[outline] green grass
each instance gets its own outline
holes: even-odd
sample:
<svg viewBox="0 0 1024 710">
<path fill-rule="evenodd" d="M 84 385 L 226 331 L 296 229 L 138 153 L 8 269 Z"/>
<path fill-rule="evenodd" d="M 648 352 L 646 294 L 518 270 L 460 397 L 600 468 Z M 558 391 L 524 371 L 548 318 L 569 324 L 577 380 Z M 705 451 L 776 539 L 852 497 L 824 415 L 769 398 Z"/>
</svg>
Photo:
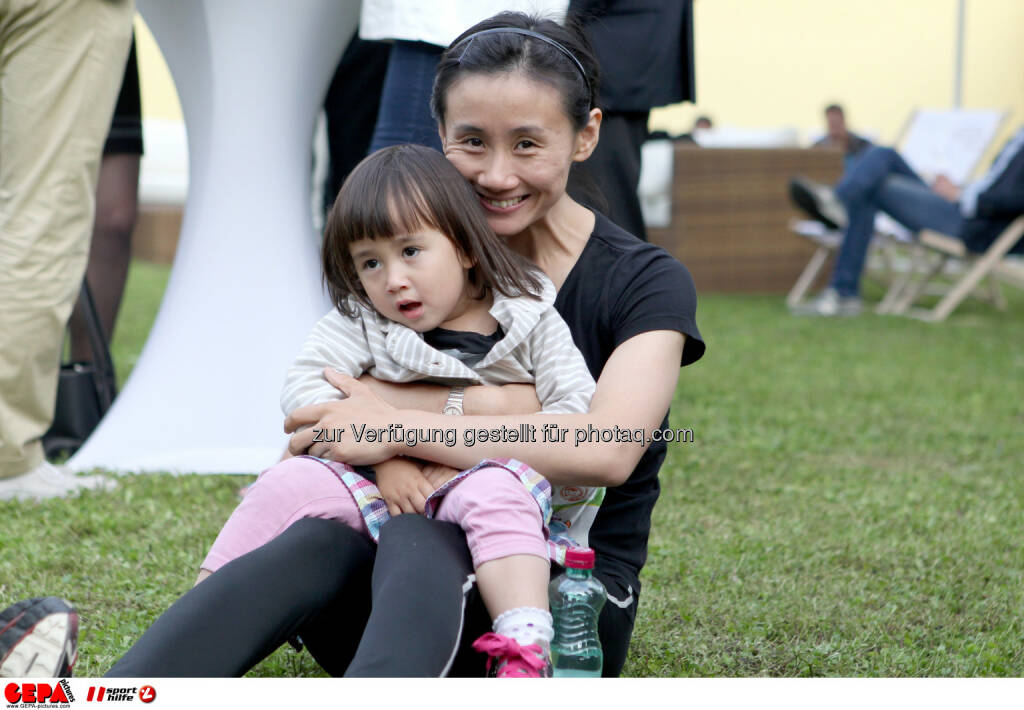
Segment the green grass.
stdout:
<svg viewBox="0 0 1024 710">
<path fill-rule="evenodd" d="M 700 321 L 710 349 L 705 359 L 681 376 L 673 408 L 673 425 L 693 427 L 696 445 L 674 447 L 662 472 L 663 494 L 656 509 L 643 600 L 628 671 L 632 675 L 769 676 L 1019 676 L 1024 674 L 1024 553 L 1021 536 L 1024 450 L 1024 304 L 1017 298 L 1006 315 L 969 305 L 943 326 L 872 316 L 840 321 L 790 318 L 778 298 L 715 296 L 702 299 Z"/>
<path fill-rule="evenodd" d="M 1006 314 L 968 303 L 941 326 L 871 315 L 842 321 L 792 318 L 777 297 L 709 295 L 701 299 L 699 319 L 709 349 L 704 361 L 682 371 L 673 407 L 672 426 L 693 428 L 696 443 L 671 445 L 662 473 L 662 496 L 655 513 L 640 610 L 626 674 L 633 676 L 1024 676 L 1024 474 L 1024 298 L 1014 297 Z M 99 675 L 192 581 L 196 565 L 235 503 L 241 476 L 128 476 L 115 492 L 35 505 L 0 503 L 0 606 L 32 594 L 61 594 L 75 601 L 83 615 L 81 675 Z M 166 281 L 166 268 L 136 263 L 113 347 L 122 380 L 141 347 Z M 319 675 L 310 657 L 285 648 L 254 669 L 253 675 Z"/>
</svg>

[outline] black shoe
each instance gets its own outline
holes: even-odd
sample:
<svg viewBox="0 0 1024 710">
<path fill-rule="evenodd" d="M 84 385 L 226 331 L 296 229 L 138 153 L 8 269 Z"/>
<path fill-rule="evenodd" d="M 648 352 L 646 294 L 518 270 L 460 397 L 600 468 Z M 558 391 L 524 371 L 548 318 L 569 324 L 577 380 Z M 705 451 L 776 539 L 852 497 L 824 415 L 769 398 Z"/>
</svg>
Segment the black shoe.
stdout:
<svg viewBox="0 0 1024 710">
<path fill-rule="evenodd" d="M 57 597 L 45 597 L 23 600 L 0 612 L 0 677 L 70 677 L 77 658 L 78 615 L 70 603 Z"/>
<path fill-rule="evenodd" d="M 789 192 L 792 202 L 813 218 L 823 223 L 829 228 L 834 230 L 845 228 L 848 221 L 845 208 L 835 196 L 831 188 L 801 176 L 796 176 L 789 181 Z"/>
</svg>

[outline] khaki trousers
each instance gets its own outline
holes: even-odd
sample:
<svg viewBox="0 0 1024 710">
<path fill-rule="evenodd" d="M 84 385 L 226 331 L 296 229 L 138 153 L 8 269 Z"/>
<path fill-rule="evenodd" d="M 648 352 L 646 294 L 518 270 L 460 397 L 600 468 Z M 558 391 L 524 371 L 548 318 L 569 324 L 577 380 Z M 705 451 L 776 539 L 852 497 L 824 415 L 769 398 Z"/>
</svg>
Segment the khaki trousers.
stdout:
<svg viewBox="0 0 1024 710">
<path fill-rule="evenodd" d="M 54 410 L 58 370 L 66 323 L 78 293 L 85 270 L 93 222 L 96 183 L 103 142 L 109 130 L 114 105 L 126 61 L 132 29 L 133 0 L 0 0 L 0 478 L 20 475 L 40 464 L 43 456 L 40 438 L 50 426 Z"/>
</svg>

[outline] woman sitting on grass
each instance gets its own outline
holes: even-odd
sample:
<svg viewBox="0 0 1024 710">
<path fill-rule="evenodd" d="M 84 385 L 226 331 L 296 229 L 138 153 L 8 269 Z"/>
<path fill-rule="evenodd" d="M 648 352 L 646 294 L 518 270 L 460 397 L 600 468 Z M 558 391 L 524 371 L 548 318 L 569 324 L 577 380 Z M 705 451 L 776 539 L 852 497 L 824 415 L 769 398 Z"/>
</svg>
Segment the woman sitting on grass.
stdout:
<svg viewBox="0 0 1024 710">
<path fill-rule="evenodd" d="M 361 162 L 346 180 L 328 218 L 322 249 L 324 279 L 335 306 L 313 329 L 285 381 L 281 403 L 286 415 L 301 407 L 339 400 L 342 394 L 323 378 L 325 368 L 356 377 L 366 373 L 390 382 L 426 380 L 452 386 L 455 411 L 466 384 L 534 383 L 543 413 L 581 413 L 587 410 L 595 383 L 563 320 L 553 307 L 554 287 L 533 265 L 499 241 L 478 208 L 474 191 L 440 152 L 410 144 L 382 149 Z M 460 525 L 466 535 L 481 596 L 494 623 L 494 631 L 479 638 L 478 648 L 496 658 L 497 677 L 550 675 L 551 616 L 548 612 L 549 550 L 545 534 L 550 521 L 562 535 L 552 539 L 551 553 L 562 562 L 566 547 L 586 543 L 592 505 L 603 489 L 581 487 L 570 499 L 555 494 L 542 476 L 517 460 L 484 461 L 464 471 L 400 456 L 357 471 L 345 464 L 301 455 L 265 470 L 227 522 L 202 565 L 203 577 L 270 540 L 302 517 L 339 520 L 376 540 L 390 513 L 422 513 Z M 412 442 L 408 435 L 445 437 L 451 429 L 390 430 L 399 442 Z M 320 435 L 327 440 L 355 435 L 349 430 Z"/>
<path fill-rule="evenodd" d="M 433 101 L 446 156 L 473 188 L 489 225 L 509 246 L 542 269 L 558 289 L 555 304 L 598 382 L 588 414 L 537 414 L 537 400 L 523 402 L 523 385 L 466 388 L 463 417 L 441 416 L 451 389 L 423 383 L 399 385 L 327 375 L 349 398 L 296 409 L 287 420 L 291 451 L 358 465 L 375 465 L 401 452 L 463 470 L 486 458 L 517 458 L 542 471 L 556 490 L 591 485 L 608 487 L 587 537 L 597 554 L 595 573 L 609 593 L 599 620 L 606 676 L 621 673 L 635 619 L 652 509 L 659 493 L 658 472 L 667 452 L 663 441 L 651 442 L 654 430 L 665 429 L 680 367 L 700 359 L 705 349 L 695 322 L 696 296 L 688 270 L 661 248 L 638 240 L 568 195 L 566 187 L 572 165 L 588 158 L 598 140 L 602 112 L 596 107 L 597 65 L 584 38 L 575 28 L 506 12 L 472 27 L 450 46 L 438 66 Z M 242 674 L 296 634 L 329 674 L 355 676 L 483 675 L 483 662 L 470 643 L 491 624 L 476 587 L 465 535 L 458 525 L 417 515 L 398 515 L 382 526 L 378 547 L 338 520 L 301 519 L 266 544 L 226 564 L 167 610 L 109 672 L 118 676 L 229 676 Z M 407 428 L 451 428 L 457 432 L 455 444 L 423 442 L 411 448 L 365 441 L 314 442 L 313 429 L 386 428 L 396 422 Z M 480 441 L 475 432 L 502 426 L 552 426 L 567 433 L 563 443 Z M 574 444 L 576 433 L 612 431 L 642 429 L 647 441 Z"/>
</svg>

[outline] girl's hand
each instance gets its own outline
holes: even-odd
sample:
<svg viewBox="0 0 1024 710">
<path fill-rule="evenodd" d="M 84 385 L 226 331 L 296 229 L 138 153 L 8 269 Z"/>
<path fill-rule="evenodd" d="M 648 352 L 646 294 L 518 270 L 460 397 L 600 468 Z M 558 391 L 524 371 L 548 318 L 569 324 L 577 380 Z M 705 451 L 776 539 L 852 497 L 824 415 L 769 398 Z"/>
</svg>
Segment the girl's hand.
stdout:
<svg viewBox="0 0 1024 710">
<path fill-rule="evenodd" d="M 422 474 L 432 488 L 432 492 L 437 489 L 460 473 L 460 470 L 442 464 L 430 462 L 426 462 L 421 471 Z"/>
<path fill-rule="evenodd" d="M 377 486 L 386 503 L 390 514 L 394 516 L 405 513 L 423 513 L 426 499 L 435 489 L 421 471 L 419 465 L 411 460 L 400 457 L 396 457 L 375 466 Z"/>
<path fill-rule="evenodd" d="M 346 399 L 320 403 L 296 409 L 286 419 L 284 425 L 286 433 L 292 434 L 288 447 L 289 452 L 294 455 L 306 454 L 352 465 L 374 465 L 404 452 L 402 443 L 389 441 L 387 437 L 367 437 L 364 433 L 380 429 L 386 430 L 390 424 L 395 422 L 395 409 L 377 396 L 370 388 L 353 378 L 328 368 L 324 372 L 326 380 L 346 395 Z M 319 438 L 338 439 L 334 442 L 314 441 Z M 356 437 L 361 431 L 364 436 Z"/>
</svg>

